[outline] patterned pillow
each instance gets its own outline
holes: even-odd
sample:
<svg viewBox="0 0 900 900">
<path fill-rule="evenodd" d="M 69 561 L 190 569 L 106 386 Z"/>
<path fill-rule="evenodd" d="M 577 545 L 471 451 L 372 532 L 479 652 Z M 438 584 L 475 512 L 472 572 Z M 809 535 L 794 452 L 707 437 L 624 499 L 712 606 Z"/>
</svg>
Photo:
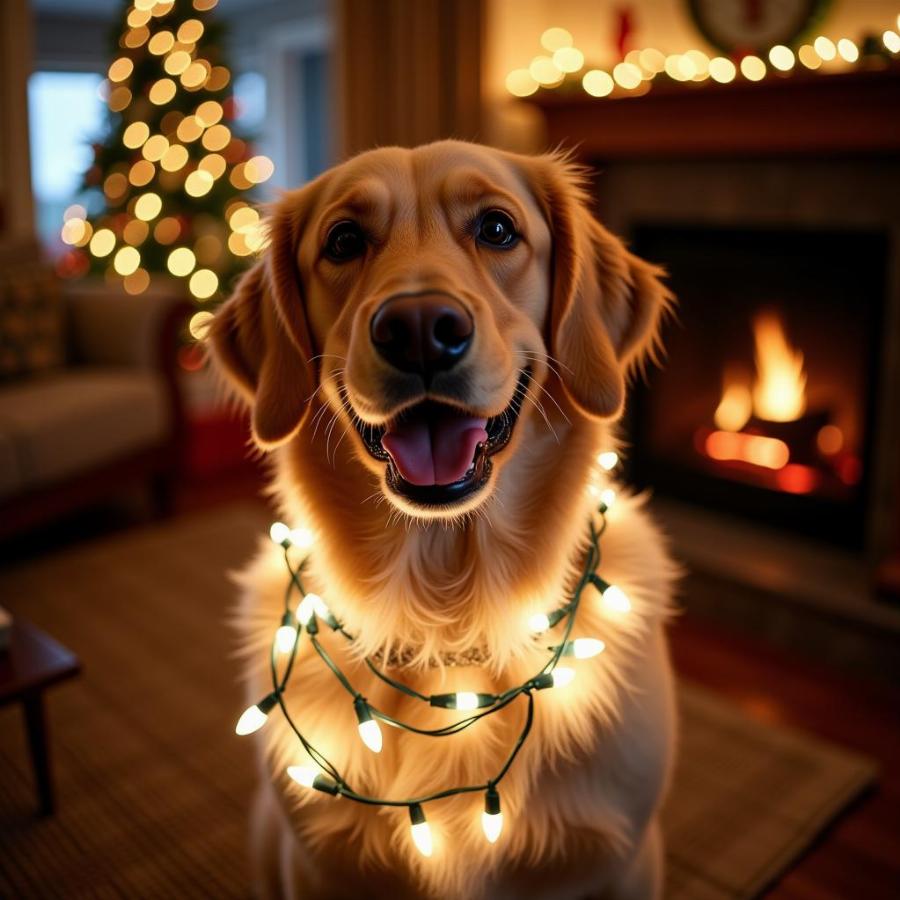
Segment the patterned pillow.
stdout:
<svg viewBox="0 0 900 900">
<path fill-rule="evenodd" d="M 0 380 L 21 377 L 61 366 L 64 361 L 64 309 L 57 279 L 52 270 L 36 255 L 24 254 L 15 262 L 5 252 L 0 259 Z"/>
</svg>

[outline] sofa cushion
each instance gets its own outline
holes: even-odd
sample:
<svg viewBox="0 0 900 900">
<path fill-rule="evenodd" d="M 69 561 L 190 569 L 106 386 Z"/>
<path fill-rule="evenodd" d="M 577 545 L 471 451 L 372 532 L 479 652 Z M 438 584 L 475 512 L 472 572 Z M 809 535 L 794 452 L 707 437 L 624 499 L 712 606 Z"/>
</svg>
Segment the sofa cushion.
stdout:
<svg viewBox="0 0 900 900">
<path fill-rule="evenodd" d="M 49 267 L 41 261 L 36 252 L 32 255 L 25 251 L 10 259 L 11 252 L 8 248 L 0 257 L 0 368 L 0 381 L 57 368 L 64 363 L 64 336 L 65 316 L 57 278 Z"/>
<path fill-rule="evenodd" d="M 0 434 L 13 445 L 21 488 L 31 489 L 50 484 L 164 440 L 170 427 L 167 401 L 163 384 L 155 375 L 123 369 L 83 367 L 0 385 Z M 11 477 L 0 473 L 0 483 Z"/>
</svg>

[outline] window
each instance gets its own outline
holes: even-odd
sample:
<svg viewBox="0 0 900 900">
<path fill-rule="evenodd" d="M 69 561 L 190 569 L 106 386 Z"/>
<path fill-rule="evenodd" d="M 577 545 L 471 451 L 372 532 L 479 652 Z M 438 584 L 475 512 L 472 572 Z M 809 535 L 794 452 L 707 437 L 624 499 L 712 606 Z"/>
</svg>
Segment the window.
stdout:
<svg viewBox="0 0 900 900">
<path fill-rule="evenodd" d="M 28 90 L 32 186 L 34 191 L 38 234 L 49 249 L 63 248 L 59 236 L 64 211 L 74 200 L 79 191 L 83 174 L 93 160 L 92 142 L 101 137 L 105 121 L 106 107 L 98 92 L 103 79 L 100 74 L 79 72 L 37 72 L 30 77 Z"/>
</svg>

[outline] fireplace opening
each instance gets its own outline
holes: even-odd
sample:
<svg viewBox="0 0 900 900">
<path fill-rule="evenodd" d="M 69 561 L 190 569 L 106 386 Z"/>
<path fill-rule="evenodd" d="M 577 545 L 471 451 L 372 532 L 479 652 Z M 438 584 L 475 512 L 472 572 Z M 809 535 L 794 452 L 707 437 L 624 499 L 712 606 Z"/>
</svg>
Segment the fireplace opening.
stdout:
<svg viewBox="0 0 900 900">
<path fill-rule="evenodd" d="M 631 475 L 635 483 L 693 503 L 764 521 L 770 525 L 861 550 L 865 544 L 885 300 L 888 239 L 884 232 L 721 227 L 647 224 L 635 228 L 633 245 L 638 255 L 666 266 L 678 303 L 677 316 L 664 327 L 665 363 L 636 388 L 628 421 Z"/>
</svg>

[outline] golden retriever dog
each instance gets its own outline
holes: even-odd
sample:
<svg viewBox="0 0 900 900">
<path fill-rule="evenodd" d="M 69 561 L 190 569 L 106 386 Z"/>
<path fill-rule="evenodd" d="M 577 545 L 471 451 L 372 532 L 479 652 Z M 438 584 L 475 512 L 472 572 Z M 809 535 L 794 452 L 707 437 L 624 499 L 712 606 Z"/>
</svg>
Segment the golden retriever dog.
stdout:
<svg viewBox="0 0 900 900">
<path fill-rule="evenodd" d="M 532 617 L 565 603 L 585 559 L 598 502 L 586 489 L 592 477 L 608 488 L 595 459 L 615 447 L 612 425 L 622 412 L 628 376 L 654 350 L 659 323 L 671 300 L 656 268 L 635 257 L 590 214 L 583 172 L 560 154 L 527 157 L 455 140 L 410 149 L 387 147 L 360 154 L 279 200 L 270 212 L 268 249 L 213 320 L 208 341 L 216 364 L 250 407 L 254 443 L 273 457 L 273 492 L 287 522 L 311 529 L 316 538 L 303 579 L 353 637 L 352 642 L 323 625 L 317 638 L 371 708 L 422 729 L 440 728 L 469 714 L 424 704 L 375 678 L 370 663 L 424 695 L 460 691 L 499 693 L 527 681 L 545 662 L 559 628 L 535 635 Z M 467 900 L 654 898 L 661 894 L 662 848 L 657 816 L 669 775 L 674 741 L 672 682 L 663 631 L 676 570 L 641 500 L 621 493 L 607 515 L 598 574 L 626 591 L 616 604 L 592 586 L 585 589 L 571 637 L 592 636 L 606 643 L 599 657 L 570 661 L 578 676 L 570 685 L 535 694 L 533 728 L 499 786 L 504 826 L 493 844 L 481 833 L 485 794 L 477 790 L 424 804 L 434 846 L 422 856 L 411 837 L 409 808 L 367 805 L 297 785 L 285 769 L 312 762 L 277 706 L 255 736 L 262 778 L 251 820 L 257 891 L 266 897 Z M 527 705 L 521 698 L 456 735 L 436 737 L 385 727 L 382 752 L 374 753 L 359 738 L 353 700 L 306 640 L 300 640 L 284 701 L 296 725 L 359 792 L 379 798 L 423 797 L 457 785 L 482 785 L 498 773 L 522 730 Z M 249 704 L 271 692 L 270 652 L 289 580 L 282 549 L 269 541 L 240 577 L 244 593 L 238 616 Z"/>
</svg>

